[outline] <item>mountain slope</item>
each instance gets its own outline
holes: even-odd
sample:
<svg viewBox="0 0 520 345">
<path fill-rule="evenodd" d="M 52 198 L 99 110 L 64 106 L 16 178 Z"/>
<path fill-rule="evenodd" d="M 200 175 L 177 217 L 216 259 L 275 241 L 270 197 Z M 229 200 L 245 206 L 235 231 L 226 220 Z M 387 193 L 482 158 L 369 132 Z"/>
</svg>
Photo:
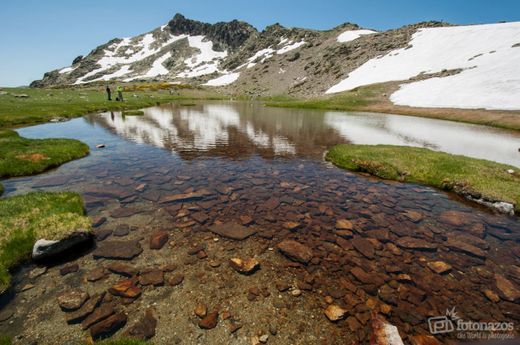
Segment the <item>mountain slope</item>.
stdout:
<svg viewBox="0 0 520 345">
<path fill-rule="evenodd" d="M 396 104 L 420 107 L 448 107 L 520 110 L 520 64 L 520 23 L 509 23 L 466 26 L 454 26 L 438 22 L 426 22 L 381 32 L 361 28 L 354 24 L 345 24 L 328 31 L 288 28 L 275 24 L 260 32 L 247 23 L 237 21 L 209 24 L 191 20 L 177 14 L 169 23 L 145 34 L 129 38 L 115 39 L 93 50 L 88 56 L 75 59 L 72 66 L 46 73 L 43 79 L 32 83 L 36 87 L 109 81 L 162 81 L 186 83 L 218 87 L 226 92 L 259 96 L 289 94 L 301 97 L 317 96 L 354 89 L 359 86 L 390 81 L 403 81 L 403 86 L 389 98 Z"/>
</svg>

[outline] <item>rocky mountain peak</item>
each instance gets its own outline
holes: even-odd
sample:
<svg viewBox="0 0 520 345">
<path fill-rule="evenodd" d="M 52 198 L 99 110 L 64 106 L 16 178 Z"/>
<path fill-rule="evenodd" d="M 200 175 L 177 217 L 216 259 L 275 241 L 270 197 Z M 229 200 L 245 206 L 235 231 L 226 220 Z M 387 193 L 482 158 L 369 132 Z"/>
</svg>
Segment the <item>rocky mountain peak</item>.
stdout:
<svg viewBox="0 0 520 345">
<path fill-rule="evenodd" d="M 177 35 L 185 34 L 190 35 L 203 35 L 216 44 L 215 49 L 222 50 L 229 48 L 230 50 L 234 50 L 241 46 L 251 35 L 256 33 L 257 31 L 254 27 L 247 23 L 241 21 L 235 20 L 228 22 L 219 22 L 214 24 L 204 23 L 196 20 L 188 19 L 178 12 L 168 24 L 172 34 Z"/>
</svg>

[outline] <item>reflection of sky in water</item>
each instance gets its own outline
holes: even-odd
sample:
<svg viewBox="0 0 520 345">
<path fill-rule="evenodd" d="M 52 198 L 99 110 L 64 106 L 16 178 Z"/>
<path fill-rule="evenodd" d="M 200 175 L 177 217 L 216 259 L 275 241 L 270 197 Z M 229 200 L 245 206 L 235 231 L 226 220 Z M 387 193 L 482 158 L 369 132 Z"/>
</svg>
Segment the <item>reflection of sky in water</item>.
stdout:
<svg viewBox="0 0 520 345">
<path fill-rule="evenodd" d="M 501 162 L 520 166 L 520 136 L 506 131 L 480 126 L 447 121 L 406 116 L 378 114 L 362 114 L 358 113 L 348 114 L 336 112 L 327 112 L 325 116 L 325 123 L 334 128 L 346 139 L 355 144 L 383 144 L 427 147 L 431 149 Z"/>
</svg>

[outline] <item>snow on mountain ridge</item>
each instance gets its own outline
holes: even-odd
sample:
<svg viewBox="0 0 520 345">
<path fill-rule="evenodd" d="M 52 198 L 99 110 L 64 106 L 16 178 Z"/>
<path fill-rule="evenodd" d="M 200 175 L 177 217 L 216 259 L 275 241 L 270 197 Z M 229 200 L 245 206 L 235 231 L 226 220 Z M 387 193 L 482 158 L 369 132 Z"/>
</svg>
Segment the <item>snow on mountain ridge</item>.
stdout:
<svg viewBox="0 0 520 345">
<path fill-rule="evenodd" d="M 398 49 L 383 56 L 372 59 L 350 73 L 347 78 L 330 88 L 326 93 L 333 93 L 350 90 L 360 86 L 397 80 L 405 80 L 423 74 L 437 73 L 446 70 L 463 69 L 460 73 L 451 76 L 434 78 L 403 85 L 390 99 L 395 103 L 401 105 L 432 107 L 449 107 L 501 109 L 520 109 L 520 49 L 512 47 L 520 41 L 520 22 L 508 23 L 419 29 L 412 37 L 409 47 Z"/>
</svg>

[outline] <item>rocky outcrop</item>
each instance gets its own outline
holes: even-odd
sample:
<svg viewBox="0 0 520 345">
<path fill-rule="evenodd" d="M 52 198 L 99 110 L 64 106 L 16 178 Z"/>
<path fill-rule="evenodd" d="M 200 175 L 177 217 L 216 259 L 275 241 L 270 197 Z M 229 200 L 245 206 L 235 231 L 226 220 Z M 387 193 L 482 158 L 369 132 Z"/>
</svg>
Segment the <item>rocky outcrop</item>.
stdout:
<svg viewBox="0 0 520 345">
<path fill-rule="evenodd" d="M 223 51 L 226 49 L 235 50 L 238 48 L 253 35 L 258 31 L 256 29 L 247 23 L 236 20 L 229 22 L 220 22 L 213 24 L 204 23 L 202 22 L 185 18 L 182 14 L 177 13 L 168 24 L 168 26 L 174 35 L 186 34 L 195 36 L 198 35 L 203 35 L 213 42 L 215 50 Z"/>
</svg>

